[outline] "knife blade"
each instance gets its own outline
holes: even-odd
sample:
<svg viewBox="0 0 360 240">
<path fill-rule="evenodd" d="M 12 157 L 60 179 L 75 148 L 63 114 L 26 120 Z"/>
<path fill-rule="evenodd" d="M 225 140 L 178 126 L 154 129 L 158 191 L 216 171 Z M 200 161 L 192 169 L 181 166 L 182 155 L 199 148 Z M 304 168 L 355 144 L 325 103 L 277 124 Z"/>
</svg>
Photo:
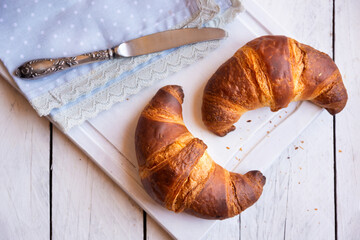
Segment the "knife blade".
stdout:
<svg viewBox="0 0 360 240">
<path fill-rule="evenodd" d="M 32 60 L 24 63 L 15 70 L 14 75 L 21 78 L 30 79 L 34 79 L 50 75 L 50 74 L 64 70 L 81 65 L 101 61 L 122 57 L 133 57 L 157 52 L 199 42 L 222 39 L 228 35 L 223 29 L 215 28 L 203 28 L 199 29 L 195 28 L 186 28 L 184 29 L 170 30 L 145 36 L 122 43 L 119 45 L 112 48 L 93 52 L 71 57 L 40 59 Z"/>
</svg>

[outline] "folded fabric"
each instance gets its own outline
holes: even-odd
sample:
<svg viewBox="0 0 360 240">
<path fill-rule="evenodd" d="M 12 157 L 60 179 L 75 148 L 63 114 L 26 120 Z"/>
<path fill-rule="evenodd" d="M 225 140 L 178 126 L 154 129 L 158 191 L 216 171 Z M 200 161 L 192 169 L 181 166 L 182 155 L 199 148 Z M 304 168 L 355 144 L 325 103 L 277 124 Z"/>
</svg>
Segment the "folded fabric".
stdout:
<svg viewBox="0 0 360 240">
<path fill-rule="evenodd" d="M 152 1 L 148 0 L 138 1 L 129 0 L 123 1 L 106 0 L 102 1 L 83 0 L 69 1 L 64 2 L 35 0 L 31 1 L 8 1 L 2 3 L 0 7 L 0 58 L 11 74 L 20 65 L 26 61 L 39 58 L 51 58 L 76 55 L 97 50 L 107 49 L 125 41 L 156 32 L 185 27 L 197 27 L 220 26 L 232 20 L 241 9 L 241 3 L 237 0 L 200 0 Z M 114 104 L 123 100 L 155 82 L 164 78 L 197 60 L 219 45 L 218 41 L 211 41 L 178 48 L 138 57 L 117 59 L 105 62 L 89 64 L 34 80 L 24 80 L 11 75 L 20 89 L 40 116 L 49 115 L 58 126 L 66 131 L 88 119 L 94 117 L 100 112 L 108 109 Z"/>
</svg>

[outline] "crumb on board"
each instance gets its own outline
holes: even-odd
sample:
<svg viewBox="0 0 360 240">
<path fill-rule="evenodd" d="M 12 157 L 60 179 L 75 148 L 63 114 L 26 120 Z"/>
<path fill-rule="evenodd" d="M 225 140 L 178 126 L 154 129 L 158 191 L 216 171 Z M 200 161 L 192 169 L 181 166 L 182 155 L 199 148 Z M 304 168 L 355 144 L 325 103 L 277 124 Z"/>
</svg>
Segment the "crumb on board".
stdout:
<svg viewBox="0 0 360 240">
<path fill-rule="evenodd" d="M 304 143 L 303 139 L 302 141 L 299 142 Z"/>
<path fill-rule="evenodd" d="M 297 183 L 300 184 L 300 182 Z"/>
<path fill-rule="evenodd" d="M 343 151 L 339 149 L 340 154 L 341 152 Z"/>
<path fill-rule="evenodd" d="M 269 122 L 270 123 L 272 123 L 271 119 Z"/>
<path fill-rule="evenodd" d="M 315 208 L 313 209 L 316 211 L 319 209 Z"/>
<path fill-rule="evenodd" d="M 247 120 L 246 122 L 251 122 L 251 120 Z"/>
<path fill-rule="evenodd" d="M 304 148 L 300 146 L 299 146 L 303 151 L 304 149 Z"/>
<path fill-rule="evenodd" d="M 271 133 L 269 132 L 271 131 L 267 131 L 267 134 Z"/>
<path fill-rule="evenodd" d="M 129 98 L 126 98 L 126 100 L 129 100 Z"/>
<path fill-rule="evenodd" d="M 300 147 L 295 146 L 295 150 L 296 150 Z"/>
<path fill-rule="evenodd" d="M 283 116 L 279 115 L 279 119 L 280 118 Z"/>
<path fill-rule="evenodd" d="M 284 112 L 287 113 L 287 111 Z"/>
<path fill-rule="evenodd" d="M 241 146 L 239 150 L 242 151 L 243 149 L 242 150 Z"/>
<path fill-rule="evenodd" d="M 300 170 L 302 170 L 302 167 L 299 167 Z"/>
<path fill-rule="evenodd" d="M 230 149 L 230 147 L 226 147 L 226 149 Z"/>
<path fill-rule="evenodd" d="M 287 159 L 290 159 L 290 156 L 288 156 Z"/>
<path fill-rule="evenodd" d="M 277 127 L 276 123 L 275 125 L 274 123 L 274 127 Z"/>
</svg>

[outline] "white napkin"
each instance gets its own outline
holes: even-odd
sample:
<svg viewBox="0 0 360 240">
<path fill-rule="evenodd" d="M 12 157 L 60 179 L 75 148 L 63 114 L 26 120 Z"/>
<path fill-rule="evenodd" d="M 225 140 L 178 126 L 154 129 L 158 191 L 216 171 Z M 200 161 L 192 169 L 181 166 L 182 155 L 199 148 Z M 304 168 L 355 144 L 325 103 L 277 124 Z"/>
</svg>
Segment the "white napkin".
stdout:
<svg viewBox="0 0 360 240">
<path fill-rule="evenodd" d="M 20 65 L 26 61 L 39 58 L 52 58 L 76 55 L 97 50 L 107 49 L 125 41 L 156 32 L 185 27 L 195 27 L 220 26 L 232 20 L 241 9 L 241 3 L 237 0 L 198 0 L 154 1 L 146 0 L 138 1 L 128 0 L 124 1 L 106 0 L 101 1 L 87 0 L 66 1 L 22 0 L 17 1 L 5 0 L 0 7 L 0 58 L 11 74 Z M 40 116 L 48 115 L 57 123 L 59 127 L 66 131 L 88 119 L 95 117 L 99 112 L 109 109 L 113 104 L 125 100 L 129 95 L 138 93 L 142 89 L 197 60 L 219 45 L 218 41 L 212 41 L 133 58 L 126 58 L 81 66 L 76 68 L 34 80 L 25 80 L 12 76 L 20 89 Z"/>
</svg>

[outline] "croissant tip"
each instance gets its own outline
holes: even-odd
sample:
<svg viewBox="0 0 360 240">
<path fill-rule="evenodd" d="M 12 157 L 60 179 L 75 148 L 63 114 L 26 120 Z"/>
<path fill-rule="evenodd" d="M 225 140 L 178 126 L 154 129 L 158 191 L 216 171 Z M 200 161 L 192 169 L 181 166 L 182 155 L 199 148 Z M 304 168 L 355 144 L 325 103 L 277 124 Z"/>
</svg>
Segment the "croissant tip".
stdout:
<svg viewBox="0 0 360 240">
<path fill-rule="evenodd" d="M 342 106 L 335 108 L 326 108 L 326 109 L 331 115 L 335 115 L 341 112 L 345 107 L 346 101 L 345 104 L 342 105 Z"/>
<path fill-rule="evenodd" d="M 212 132 L 219 136 L 222 137 L 226 136 L 229 133 L 235 130 L 236 128 L 233 124 L 230 128 L 223 130 L 218 131 L 220 130 L 218 130 L 210 129 L 210 127 L 209 127 L 210 131 L 214 131 Z"/>
<path fill-rule="evenodd" d="M 261 184 L 264 186 L 266 183 L 266 177 L 263 175 L 261 178 Z"/>
<path fill-rule="evenodd" d="M 252 170 L 254 171 L 248 171 L 250 172 L 246 173 L 246 175 L 250 175 L 255 179 L 263 186 L 264 186 L 266 182 L 266 178 L 261 172 L 257 170 Z"/>
<path fill-rule="evenodd" d="M 160 89 L 168 92 L 173 95 L 173 96 L 179 100 L 181 100 L 182 101 L 178 101 L 182 104 L 184 97 L 184 92 L 182 87 L 178 85 L 167 85 L 163 87 Z"/>
</svg>

